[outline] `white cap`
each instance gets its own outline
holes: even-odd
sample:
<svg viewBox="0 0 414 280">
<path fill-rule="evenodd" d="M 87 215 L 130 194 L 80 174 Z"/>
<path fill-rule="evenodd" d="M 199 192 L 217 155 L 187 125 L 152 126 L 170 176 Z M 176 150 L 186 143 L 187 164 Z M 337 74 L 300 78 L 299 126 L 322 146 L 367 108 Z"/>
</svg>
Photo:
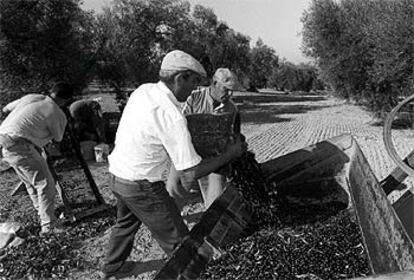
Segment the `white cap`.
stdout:
<svg viewBox="0 0 414 280">
<path fill-rule="evenodd" d="M 183 71 L 190 70 L 197 73 L 205 78 L 207 76 L 206 72 L 204 68 L 195 58 L 188 54 L 182 51 L 178 50 L 174 50 L 166 54 L 162 61 L 160 70 L 171 71 Z"/>
<path fill-rule="evenodd" d="M 230 90 L 243 91 L 244 89 L 239 82 L 235 74 L 227 68 L 218 68 L 215 73 L 213 77 L 213 81 L 215 81 L 223 85 Z"/>
</svg>

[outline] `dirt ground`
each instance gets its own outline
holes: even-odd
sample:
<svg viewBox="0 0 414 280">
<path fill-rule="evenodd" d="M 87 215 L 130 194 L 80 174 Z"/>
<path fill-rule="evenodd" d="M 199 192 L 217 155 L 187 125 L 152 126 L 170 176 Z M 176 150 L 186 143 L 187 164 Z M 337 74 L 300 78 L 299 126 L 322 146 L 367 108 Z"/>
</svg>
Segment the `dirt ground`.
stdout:
<svg viewBox="0 0 414 280">
<path fill-rule="evenodd" d="M 382 138 L 382 126 L 377 125 L 377 120 L 369 113 L 363 109 L 332 97 L 311 95 L 305 96 L 246 93 L 235 94 L 235 100 L 241 110 L 242 132 L 246 137 L 250 150 L 254 152 L 258 161 L 263 162 L 291 152 L 340 134 L 348 133 L 352 135 L 360 146 L 378 179 L 381 180 L 389 174 L 395 166 L 386 152 Z M 131 260 L 138 262 L 134 272 L 135 276 L 125 279 L 152 279 L 156 272 L 163 264 L 164 254 L 158 245 L 151 237 L 147 229 L 143 225 L 136 236 L 134 249 L 131 255 Z M 90 238 L 83 239 L 77 249 L 87 263 L 82 269 L 72 270 L 66 279 L 100 279 L 99 267 L 101 266 L 110 232 L 110 228 L 108 224 L 100 233 Z M 105 199 L 109 204 L 114 205 L 115 200 L 108 188 L 108 172 L 106 164 L 90 163 L 90 168 L 98 186 Z M 393 139 L 395 146 L 401 157 L 405 156 L 414 148 L 414 131 L 407 129 L 393 130 Z M 0 191 L 0 201 L 11 200 L 8 190 L 17 181 L 13 174 L 1 174 L 2 191 Z M 203 210 L 202 203 L 194 203 L 185 209 L 186 213 L 185 217 L 189 226 L 194 225 L 194 221 L 189 218 L 194 213 L 199 213 Z M 390 196 L 390 200 L 395 200 L 402 192 L 393 192 Z M 0 222 L 5 221 L 4 209 L 0 208 Z M 413 180 L 407 179 L 405 183 L 410 188 L 413 184 Z"/>
</svg>

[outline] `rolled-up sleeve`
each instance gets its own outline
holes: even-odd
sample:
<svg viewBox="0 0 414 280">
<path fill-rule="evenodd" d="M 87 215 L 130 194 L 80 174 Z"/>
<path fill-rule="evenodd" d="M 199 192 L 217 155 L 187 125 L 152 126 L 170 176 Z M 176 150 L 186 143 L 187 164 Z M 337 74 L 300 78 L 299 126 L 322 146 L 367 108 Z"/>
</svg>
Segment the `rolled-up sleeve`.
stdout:
<svg viewBox="0 0 414 280">
<path fill-rule="evenodd" d="M 170 124 L 170 126 L 166 129 L 162 135 L 161 139 L 162 143 L 167 151 L 174 165 L 177 170 L 184 170 L 195 166 L 200 163 L 202 159 L 195 150 L 191 140 L 191 136 L 188 130 L 187 125 L 185 119 L 180 119 Z"/>
</svg>

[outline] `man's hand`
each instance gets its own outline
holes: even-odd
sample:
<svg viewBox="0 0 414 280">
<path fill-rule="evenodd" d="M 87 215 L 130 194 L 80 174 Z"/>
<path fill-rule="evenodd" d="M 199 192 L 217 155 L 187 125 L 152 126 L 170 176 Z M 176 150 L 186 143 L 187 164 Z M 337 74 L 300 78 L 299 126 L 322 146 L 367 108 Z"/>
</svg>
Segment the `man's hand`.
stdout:
<svg viewBox="0 0 414 280">
<path fill-rule="evenodd" d="M 228 144 L 226 148 L 226 152 L 231 158 L 235 158 L 239 157 L 244 153 L 247 151 L 248 144 L 244 140 L 243 142 L 238 134 L 236 137 L 236 138 Z"/>
</svg>

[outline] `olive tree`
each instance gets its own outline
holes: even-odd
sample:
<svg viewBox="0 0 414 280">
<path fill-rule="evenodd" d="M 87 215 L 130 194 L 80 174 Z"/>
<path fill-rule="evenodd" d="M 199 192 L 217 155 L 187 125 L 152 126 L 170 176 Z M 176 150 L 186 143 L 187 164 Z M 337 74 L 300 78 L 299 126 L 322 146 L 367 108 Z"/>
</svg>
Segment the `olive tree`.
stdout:
<svg viewBox="0 0 414 280">
<path fill-rule="evenodd" d="M 305 53 L 316 60 L 323 79 L 340 95 L 346 98 L 355 100 L 365 105 L 371 110 L 379 115 L 388 110 L 395 105 L 399 97 L 409 94 L 414 88 L 413 74 L 414 38 L 414 2 L 409 0 L 398 0 L 394 1 L 380 0 L 359 1 L 355 0 L 340 1 L 330 0 L 313 0 L 309 8 L 305 13 L 302 20 L 304 24 L 303 39 Z"/>
<path fill-rule="evenodd" d="M 93 34 L 93 15 L 82 10 L 79 5 L 80 0 L 1 0 L 0 5 L 0 74 L 2 90 L 33 91 L 46 91 L 54 81 L 64 80 L 73 84 L 75 88 L 79 91 L 84 87 L 91 77 L 90 75 L 96 55 L 96 46 Z"/>
</svg>

